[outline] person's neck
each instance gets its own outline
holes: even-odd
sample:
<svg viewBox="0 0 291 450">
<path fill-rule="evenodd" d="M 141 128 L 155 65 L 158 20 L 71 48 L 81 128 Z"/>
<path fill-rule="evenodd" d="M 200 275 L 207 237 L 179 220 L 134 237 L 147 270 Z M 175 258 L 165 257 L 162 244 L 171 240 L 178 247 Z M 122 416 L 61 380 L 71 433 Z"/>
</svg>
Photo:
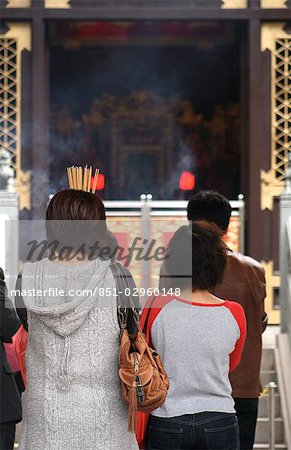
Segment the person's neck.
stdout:
<svg viewBox="0 0 291 450">
<path fill-rule="evenodd" d="M 190 290 L 182 290 L 180 296 L 180 298 L 182 298 L 191 302 L 200 303 L 210 304 L 214 304 L 223 302 L 225 301 L 215 296 L 208 291 L 206 290 L 194 290 L 193 292 Z"/>
</svg>

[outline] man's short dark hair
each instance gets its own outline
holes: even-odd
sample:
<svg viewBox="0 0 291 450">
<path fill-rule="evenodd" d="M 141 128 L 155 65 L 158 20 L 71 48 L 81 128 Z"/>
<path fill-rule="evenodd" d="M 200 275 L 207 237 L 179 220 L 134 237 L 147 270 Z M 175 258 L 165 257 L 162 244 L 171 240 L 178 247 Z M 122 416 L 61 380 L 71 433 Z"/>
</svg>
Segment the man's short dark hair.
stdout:
<svg viewBox="0 0 291 450">
<path fill-rule="evenodd" d="M 231 215 L 231 207 L 229 202 L 224 196 L 219 193 L 215 191 L 200 191 L 193 196 L 189 201 L 187 208 L 187 214 L 188 220 L 192 221 L 199 220 L 203 220 L 215 223 L 224 233 L 227 230 L 229 223 Z"/>
<path fill-rule="evenodd" d="M 213 223 L 202 221 L 195 221 L 189 226 L 183 226 L 176 231 L 169 243 L 165 263 L 166 276 L 169 280 L 169 284 L 173 287 L 177 287 L 182 289 L 189 288 L 193 290 L 205 290 L 212 291 L 215 287 L 221 283 L 226 262 L 226 247 L 222 239 L 222 231 Z"/>
</svg>

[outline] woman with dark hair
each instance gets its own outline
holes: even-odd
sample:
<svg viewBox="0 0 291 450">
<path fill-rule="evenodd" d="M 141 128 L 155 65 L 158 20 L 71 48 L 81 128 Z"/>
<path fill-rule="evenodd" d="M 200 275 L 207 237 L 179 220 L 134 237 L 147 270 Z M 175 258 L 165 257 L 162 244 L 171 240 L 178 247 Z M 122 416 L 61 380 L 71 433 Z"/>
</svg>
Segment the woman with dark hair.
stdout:
<svg viewBox="0 0 291 450">
<path fill-rule="evenodd" d="M 127 409 L 122 400 L 118 372 L 119 328 L 116 303 L 115 282 L 106 253 L 107 226 L 104 205 L 98 196 L 92 193 L 71 189 L 59 192 L 51 200 L 46 211 L 46 226 L 50 256 L 33 263 L 25 262 L 18 288 L 23 297 L 17 298 L 19 316 L 28 332 L 28 344 L 26 354 L 26 371 L 27 385 L 23 401 L 23 422 L 19 450 L 93 450 L 138 449 L 134 434 L 127 432 Z"/>
<path fill-rule="evenodd" d="M 212 449 L 235 450 L 239 448 L 238 428 L 228 375 L 239 363 L 245 339 L 246 327 L 244 312 L 240 305 L 231 301 L 223 301 L 210 293 L 221 281 L 226 261 L 226 252 L 221 233 L 215 225 L 204 222 L 194 222 L 189 226 L 183 226 L 174 235 L 169 243 L 164 267 L 167 278 L 167 286 L 180 290 L 180 295 L 150 298 L 143 312 L 141 326 L 145 325 L 150 335 L 151 344 L 161 356 L 163 365 L 170 379 L 170 388 L 165 404 L 151 414 L 147 430 L 146 449 Z"/>
</svg>

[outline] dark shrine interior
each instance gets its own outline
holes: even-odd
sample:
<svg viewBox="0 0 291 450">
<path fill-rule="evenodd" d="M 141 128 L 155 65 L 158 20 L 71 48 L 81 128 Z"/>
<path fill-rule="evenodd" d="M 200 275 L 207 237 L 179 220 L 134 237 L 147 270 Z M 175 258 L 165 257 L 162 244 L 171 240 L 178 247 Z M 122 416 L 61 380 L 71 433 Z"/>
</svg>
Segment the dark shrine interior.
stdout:
<svg viewBox="0 0 291 450">
<path fill-rule="evenodd" d="M 87 164 L 100 168 L 105 177 L 105 187 L 100 192 L 101 197 L 108 199 L 138 199 L 141 193 L 152 193 L 154 199 L 180 199 L 189 197 L 196 189 L 216 189 L 231 199 L 236 199 L 240 191 L 240 59 L 240 38 L 239 27 L 227 22 L 55 22 L 50 24 L 48 31 L 50 43 L 50 97 L 51 111 L 50 134 L 50 153 L 51 191 L 66 187 L 66 176 L 62 167 L 69 165 Z M 181 190 L 179 184 L 182 172 L 189 172 L 195 175 L 195 186 L 190 184 L 186 190 Z"/>
</svg>

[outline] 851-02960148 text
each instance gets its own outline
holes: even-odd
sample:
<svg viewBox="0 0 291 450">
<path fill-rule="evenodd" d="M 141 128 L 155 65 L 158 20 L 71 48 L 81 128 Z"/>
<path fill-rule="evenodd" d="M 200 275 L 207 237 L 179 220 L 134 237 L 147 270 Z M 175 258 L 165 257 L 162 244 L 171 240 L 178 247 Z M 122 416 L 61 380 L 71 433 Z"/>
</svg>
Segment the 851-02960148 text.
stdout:
<svg viewBox="0 0 291 450">
<path fill-rule="evenodd" d="M 148 296 L 149 297 L 153 295 L 156 296 L 168 296 L 166 295 L 175 296 L 180 296 L 181 292 L 181 288 L 167 288 L 169 289 L 163 288 L 162 289 L 156 288 L 144 288 L 140 287 L 140 288 L 135 287 L 131 289 L 132 288 L 126 287 L 123 292 L 122 292 L 116 288 L 110 289 L 112 288 L 99 288 L 98 291 L 99 296 L 110 296 L 112 295 L 117 297 L 119 294 L 123 294 L 128 297 Z"/>
</svg>

